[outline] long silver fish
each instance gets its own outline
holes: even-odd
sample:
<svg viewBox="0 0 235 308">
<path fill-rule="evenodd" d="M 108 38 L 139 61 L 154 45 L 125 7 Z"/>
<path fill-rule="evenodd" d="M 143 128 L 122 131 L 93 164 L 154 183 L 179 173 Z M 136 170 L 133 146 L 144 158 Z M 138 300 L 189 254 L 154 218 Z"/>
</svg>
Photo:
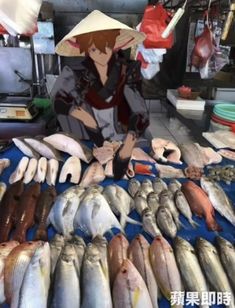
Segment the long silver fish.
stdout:
<svg viewBox="0 0 235 308">
<path fill-rule="evenodd" d="M 42 140 L 43 139 L 31 138 L 25 138 L 24 141 L 29 145 L 38 153 L 42 156 L 48 158 L 46 159 L 50 159 L 63 160 L 58 150 L 57 150 L 52 146 L 48 143 Z"/>
<path fill-rule="evenodd" d="M 143 211 L 147 208 L 148 208 L 148 205 L 147 201 L 142 195 L 140 191 L 138 191 L 135 196 L 134 199 L 135 208 L 139 215 L 141 216 Z"/>
<path fill-rule="evenodd" d="M 106 277 L 108 277 L 107 278 L 109 282 L 109 274 L 108 257 L 108 251 L 107 246 L 108 248 L 108 243 L 105 237 L 103 236 L 98 235 L 92 240 L 92 244 L 96 245 L 96 246 L 99 251 L 101 257 L 101 261 L 102 267 Z"/>
<path fill-rule="evenodd" d="M 65 236 L 70 236 L 70 235 L 74 230 L 74 226 L 73 224 L 75 215 L 78 209 L 80 202 L 81 196 L 85 189 L 79 186 L 73 186 L 71 187 L 66 190 L 56 198 L 55 202 L 50 211 L 48 218 L 48 223 L 51 223 L 58 233 L 62 234 Z"/>
<path fill-rule="evenodd" d="M 109 281 L 106 270 L 103 269 L 101 260 L 102 256 L 101 256 L 100 252 L 95 244 L 90 243 L 87 247 L 84 259 L 82 270 L 82 308 L 88 308 L 92 307 L 101 308 L 112 308 L 112 301 Z"/>
<path fill-rule="evenodd" d="M 65 240 L 63 236 L 59 234 L 56 234 L 52 240 L 50 242 L 50 260 L 51 268 L 50 273 L 51 271 L 51 276 L 53 276 L 56 265 L 59 257 L 64 246 L 65 242 Z"/>
<path fill-rule="evenodd" d="M 213 290 L 217 292 L 227 292 L 231 294 L 231 304 L 228 306 L 231 308 L 235 307 L 234 302 L 234 298 L 232 290 L 227 277 L 225 273 L 219 258 L 218 253 L 216 249 L 211 243 L 206 240 L 202 238 L 198 238 L 196 242 L 196 246 L 200 264 L 205 274 L 208 281 L 212 287 Z"/>
<path fill-rule="evenodd" d="M 46 308 L 47 306 L 48 294 L 50 282 L 50 251 L 49 244 L 46 242 L 39 246 L 36 250 L 29 264 L 25 273 L 24 277 L 20 291 L 19 300 L 19 304 L 18 308 Z"/>
<path fill-rule="evenodd" d="M 216 241 L 220 257 L 220 259 L 223 265 L 229 279 L 232 287 L 235 292 L 235 249 L 233 245 L 228 241 L 227 240 L 220 236 L 219 235 L 216 239 Z"/>
<path fill-rule="evenodd" d="M 18 308 L 19 294 L 20 290 L 24 276 L 26 270 L 37 247 L 43 244 L 39 241 L 35 241 L 33 242 L 25 242 L 21 244 L 14 248 L 8 256 L 6 260 L 4 272 L 4 281 L 6 301 L 10 306 L 12 308 Z"/>
<path fill-rule="evenodd" d="M 150 246 L 146 239 L 140 234 L 139 233 L 132 241 L 128 249 L 128 254 L 129 258 L 135 266 L 141 275 L 144 280 L 149 291 L 149 292 L 152 302 L 153 307 L 156 308 L 158 307 L 158 288 L 150 262 L 149 255 L 149 248 Z"/>
<path fill-rule="evenodd" d="M 128 183 L 128 191 L 133 198 L 134 198 L 134 197 L 139 189 L 140 189 L 141 185 L 141 184 L 136 178 L 132 178 Z"/>
<path fill-rule="evenodd" d="M 143 227 L 144 231 L 150 235 L 150 236 L 154 238 L 159 235 L 161 235 L 161 232 L 157 226 L 155 216 L 152 211 L 148 208 L 147 208 L 143 211 L 142 215 Z"/>
<path fill-rule="evenodd" d="M 154 191 L 156 194 L 160 194 L 163 190 L 167 190 L 167 185 L 163 180 L 159 178 L 155 178 L 152 183 L 153 183 L 153 187 Z"/>
<path fill-rule="evenodd" d="M 169 190 L 165 190 L 161 192 L 159 197 L 160 205 L 166 207 L 170 210 L 171 213 L 178 230 L 179 230 L 182 225 L 179 219 L 179 213 L 176 208 L 173 197 L 173 195 Z"/>
<path fill-rule="evenodd" d="M 158 194 L 154 192 L 148 194 L 147 199 L 148 206 L 152 211 L 155 215 L 157 211 L 160 206 L 159 199 L 159 198 Z"/>
<path fill-rule="evenodd" d="M 122 230 L 122 228 L 116 217 L 113 213 L 107 201 L 104 196 L 97 191 L 94 191 L 85 196 L 82 200 L 79 207 L 74 219 L 74 229 L 80 229 L 86 233 L 87 235 L 91 235 L 93 238 L 97 235 L 102 235 L 113 227 L 115 227 Z"/>
<path fill-rule="evenodd" d="M 109 204 L 112 210 L 116 215 L 120 215 L 120 223 L 123 228 L 125 227 L 126 223 L 127 222 L 140 225 L 142 224 L 127 216 L 133 208 L 134 204 L 133 200 L 125 190 L 121 187 L 115 184 L 112 185 L 109 185 L 104 188 L 103 192 L 103 196 L 105 197 Z"/>
<path fill-rule="evenodd" d="M 174 179 L 172 179 L 168 185 L 168 189 L 174 194 L 175 194 L 175 192 L 181 188 L 181 184 L 178 180 Z"/>
<path fill-rule="evenodd" d="M 146 194 L 147 195 L 155 190 L 153 190 L 153 185 L 151 181 L 152 180 L 146 179 L 144 179 L 141 184 L 141 190 L 143 190 Z"/>
<path fill-rule="evenodd" d="M 171 292 L 175 292 L 182 291 L 182 286 L 180 274 L 178 269 L 172 247 L 170 245 L 162 236 L 157 236 L 153 241 L 150 247 L 150 259 L 157 283 L 163 295 L 169 300 L 171 299 Z M 182 307 L 181 305 L 177 305 L 177 307 Z"/>
<path fill-rule="evenodd" d="M 146 285 L 142 277 L 130 260 L 124 260 L 120 270 L 115 279 L 112 293 L 113 297 L 114 307 L 117 308 L 142 308 L 144 307 L 153 308 L 150 296 Z"/>
<path fill-rule="evenodd" d="M 214 208 L 232 224 L 235 226 L 235 212 L 230 200 L 229 199 L 222 188 L 219 184 L 212 181 L 208 178 L 206 177 L 202 177 L 200 182 L 203 189 L 208 195 L 209 198 Z"/>
<path fill-rule="evenodd" d="M 208 292 L 206 281 L 200 266 L 194 249 L 190 243 L 182 238 L 177 236 L 174 240 L 174 251 L 178 266 L 180 270 L 184 285 L 187 290 L 193 292 L 198 292 L 199 298 L 202 299 L 202 292 Z M 205 308 L 210 307 L 207 305 L 201 305 L 199 306 Z"/>
<path fill-rule="evenodd" d="M 192 217 L 192 213 L 190 207 L 186 198 L 181 190 L 177 190 L 174 195 L 175 201 L 176 206 L 180 213 L 186 217 L 193 228 L 195 228 L 199 226 L 195 221 L 193 221 Z"/>
<path fill-rule="evenodd" d="M 67 243 L 72 244 L 74 248 L 76 253 L 79 266 L 78 265 L 79 269 L 78 273 L 80 274 L 80 270 L 82 263 L 85 251 L 86 245 L 84 241 L 81 236 L 75 235 L 72 238 L 67 241 Z"/>
<path fill-rule="evenodd" d="M 73 244 L 67 243 L 64 247 L 55 269 L 54 286 L 53 294 L 53 298 L 51 307 L 56 308 L 75 308 L 80 307 L 80 284 L 79 280 L 80 266 L 77 254 Z"/>
<path fill-rule="evenodd" d="M 161 206 L 160 206 L 157 212 L 156 216 L 157 220 L 157 224 L 163 233 L 168 236 L 172 238 L 173 238 L 176 236 L 177 232 L 177 228 L 175 224 L 171 213 L 168 208 Z"/>
</svg>

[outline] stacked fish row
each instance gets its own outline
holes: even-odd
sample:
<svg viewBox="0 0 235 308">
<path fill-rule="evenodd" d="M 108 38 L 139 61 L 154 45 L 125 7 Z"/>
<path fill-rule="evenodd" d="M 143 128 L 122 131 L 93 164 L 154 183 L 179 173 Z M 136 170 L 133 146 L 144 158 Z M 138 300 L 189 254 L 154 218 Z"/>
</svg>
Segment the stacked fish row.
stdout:
<svg viewBox="0 0 235 308">
<path fill-rule="evenodd" d="M 4 195 L 0 204 L 0 242 L 7 242 L 11 234 L 12 239 L 21 243 L 26 241 L 26 236 L 27 230 L 33 226 L 37 221 L 38 227 L 35 235 L 35 239 L 39 240 L 47 240 L 47 217 L 56 196 L 56 191 L 54 187 L 50 187 L 41 193 L 41 188 L 39 183 L 32 184 L 25 189 L 22 181 L 19 181 L 9 186 Z"/>
<path fill-rule="evenodd" d="M 136 210 L 142 218 L 144 230 L 153 237 L 161 234 L 160 230 L 166 235 L 172 238 L 174 238 L 182 225 L 179 219 L 179 215 L 180 213 L 187 218 L 189 222 L 194 228 L 197 227 L 197 223 L 192 220 L 192 212 L 200 217 L 204 217 L 209 230 L 217 231 L 221 231 L 221 227 L 216 223 L 214 209 L 218 211 L 223 216 L 233 225 L 235 225 L 235 214 L 233 206 L 231 202 L 219 184 L 215 183 L 206 177 L 201 177 L 201 188 L 191 181 L 186 182 L 182 184 L 176 180 L 171 180 L 168 186 L 162 179 L 157 178 L 152 181 L 146 179 L 141 183 L 135 179 L 131 179 L 129 182 L 128 190 L 130 194 L 134 199 Z"/>
<path fill-rule="evenodd" d="M 179 237 L 174 240 L 174 250 L 162 236 L 156 237 L 150 245 L 142 235 L 137 235 L 130 244 L 122 233 L 117 235 L 107 244 L 105 237 L 97 236 L 86 246 L 82 238 L 75 236 L 67 240 L 62 236 L 57 234 L 50 243 L 40 242 L 26 242 L 22 244 L 12 241 L 0 245 L 1 278 L 0 283 L 0 303 L 7 302 L 13 307 L 25 307 L 42 308 L 46 307 L 67 308 L 94 308 L 121 308 L 140 307 L 157 308 L 159 299 L 159 289 L 166 299 L 171 300 L 171 292 L 184 291 L 198 292 L 201 301 L 203 292 L 209 292 L 207 283 L 209 282 L 212 291 L 221 292 L 226 292 L 231 295 L 231 302 L 229 307 L 234 307 L 235 273 L 235 251 L 233 245 L 223 238 L 217 237 L 218 250 L 211 244 L 203 238 L 197 238 L 196 249 L 187 241 Z M 202 307 L 209 307 L 207 304 Z"/>
</svg>

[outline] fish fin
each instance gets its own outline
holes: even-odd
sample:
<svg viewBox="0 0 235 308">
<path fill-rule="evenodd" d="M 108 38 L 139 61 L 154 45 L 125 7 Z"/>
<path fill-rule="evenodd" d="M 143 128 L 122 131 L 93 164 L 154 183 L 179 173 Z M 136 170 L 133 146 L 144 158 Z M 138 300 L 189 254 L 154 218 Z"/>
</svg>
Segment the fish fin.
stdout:
<svg viewBox="0 0 235 308">
<path fill-rule="evenodd" d="M 126 223 L 127 222 L 133 224 L 139 225 L 142 226 L 142 223 L 133 219 L 128 216 L 125 216 Z"/>
<path fill-rule="evenodd" d="M 66 205 L 63 210 L 62 215 L 63 216 L 65 216 L 68 211 L 69 211 L 71 206 L 72 206 L 73 203 L 69 200 L 68 201 Z"/>
<path fill-rule="evenodd" d="M 38 241 L 37 240 L 47 241 L 48 240 L 47 231 L 45 228 L 41 227 L 39 227 L 36 232 L 34 239 L 34 240 Z"/>
<path fill-rule="evenodd" d="M 96 204 L 93 206 L 92 215 L 91 213 L 91 218 L 94 219 L 94 218 L 98 213 L 100 209 L 101 205 L 100 204 Z"/>
<path fill-rule="evenodd" d="M 191 226 L 195 229 L 199 227 L 200 225 L 196 222 L 194 220 L 190 220 L 189 222 Z"/>
</svg>

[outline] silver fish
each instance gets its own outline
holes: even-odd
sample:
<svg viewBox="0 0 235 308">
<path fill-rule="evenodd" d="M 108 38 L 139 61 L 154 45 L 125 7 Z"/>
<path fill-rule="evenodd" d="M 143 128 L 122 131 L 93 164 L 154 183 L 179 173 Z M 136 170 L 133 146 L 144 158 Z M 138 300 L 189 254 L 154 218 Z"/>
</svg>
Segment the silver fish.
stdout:
<svg viewBox="0 0 235 308">
<path fill-rule="evenodd" d="M 233 293 L 227 277 L 225 273 L 219 258 L 218 253 L 216 249 L 211 243 L 206 240 L 202 238 L 198 238 L 196 242 L 196 246 L 200 264 L 205 274 L 207 279 L 212 287 L 213 290 L 217 292 L 228 292 L 232 295 L 232 299 L 231 303 L 228 307 L 235 307 Z"/>
<path fill-rule="evenodd" d="M 174 194 L 175 194 L 175 192 L 181 188 L 181 184 L 178 180 L 174 179 L 173 180 L 172 179 L 168 185 L 168 189 Z"/>
<path fill-rule="evenodd" d="M 182 225 L 179 219 L 179 213 L 176 208 L 174 201 L 174 198 L 172 193 L 168 190 L 165 190 L 161 192 L 159 197 L 160 205 L 163 206 L 167 207 L 170 211 L 174 220 L 175 223 L 177 227 L 179 230 Z"/>
<path fill-rule="evenodd" d="M 84 241 L 81 236 L 75 235 L 66 243 L 72 244 L 74 248 L 76 253 L 79 266 L 78 265 L 79 269 L 80 270 L 82 264 L 83 259 L 85 251 L 86 245 Z M 80 274 L 80 271 L 78 273 Z"/>
<path fill-rule="evenodd" d="M 37 152 L 42 156 L 47 158 L 48 159 L 54 159 L 58 160 L 63 161 L 63 160 L 58 150 L 57 150 L 48 143 L 42 140 L 43 139 L 31 138 L 25 138 L 24 141 L 29 145 Z"/>
<path fill-rule="evenodd" d="M 80 307 L 80 284 L 79 280 L 80 266 L 74 245 L 67 243 L 64 247 L 55 269 L 54 285 L 52 305 L 51 307 L 56 308 L 75 308 Z"/>
<path fill-rule="evenodd" d="M 14 143 L 16 147 L 18 147 L 21 152 L 25 155 L 32 158 L 38 159 L 40 158 L 40 154 L 36 151 L 27 143 L 25 142 L 23 137 L 19 138 L 12 138 L 12 140 Z"/>
<path fill-rule="evenodd" d="M 99 251 L 101 258 L 101 262 L 104 273 L 108 280 L 109 282 L 109 274 L 108 257 L 108 248 L 107 250 L 108 243 L 105 237 L 98 235 L 92 240 L 92 244 L 96 245 L 96 246 Z"/>
<path fill-rule="evenodd" d="M 220 236 L 219 235 L 216 239 L 216 241 L 220 257 L 220 259 L 223 265 L 228 277 L 230 280 L 231 285 L 234 291 L 235 291 L 235 249 L 233 245 L 228 241 Z"/>
<path fill-rule="evenodd" d="M 68 134 L 60 132 L 61 133 L 56 133 L 47 137 L 46 137 L 42 139 L 51 145 L 56 149 L 60 151 L 65 152 L 71 155 L 71 156 L 75 156 L 79 158 L 85 162 L 89 164 L 91 161 L 93 157 L 92 152 L 92 150 L 86 146 L 79 140 L 75 137 L 70 134 Z"/>
<path fill-rule="evenodd" d="M 102 235 L 113 227 L 123 230 L 115 215 L 113 214 L 107 201 L 102 194 L 101 195 L 98 191 L 94 191 L 84 197 L 81 202 L 77 212 L 74 219 L 74 229 L 80 229 L 86 233 L 87 235 L 91 235 L 93 238 L 97 235 Z"/>
<path fill-rule="evenodd" d="M 137 179 L 133 178 L 128 182 L 128 191 L 133 198 L 134 198 L 134 197 L 139 189 L 140 189 L 141 185 L 141 184 Z"/>
<path fill-rule="evenodd" d="M 142 308 L 144 307 L 153 308 L 150 296 L 146 285 L 142 277 L 130 260 L 124 260 L 120 270 L 115 279 L 112 293 L 113 297 L 114 307 L 117 308 Z"/>
<path fill-rule="evenodd" d="M 144 231 L 150 235 L 150 236 L 154 238 L 159 235 L 161 235 L 161 231 L 158 228 L 156 222 L 155 216 L 152 211 L 148 208 L 147 208 L 143 211 L 142 215 L 143 227 Z"/>
<path fill-rule="evenodd" d="M 208 195 L 209 198 L 214 208 L 232 224 L 235 226 L 235 212 L 230 200 L 229 199 L 222 188 L 219 184 L 212 181 L 208 178 L 206 177 L 202 177 L 200 182 L 203 189 Z"/>
<path fill-rule="evenodd" d="M 123 228 L 125 227 L 126 223 L 127 222 L 140 225 L 142 224 L 138 222 L 133 219 L 131 219 L 128 215 L 133 208 L 134 206 L 134 202 L 133 200 L 125 190 L 121 187 L 115 184 L 112 185 L 109 185 L 104 188 L 103 192 L 103 196 L 105 197 L 109 204 L 112 210 L 116 215 L 120 215 L 120 223 Z"/>
<path fill-rule="evenodd" d="M 147 195 L 152 192 L 153 192 L 153 185 L 151 181 L 152 180 L 146 179 L 144 179 L 141 184 L 141 190 L 143 190 L 146 194 Z"/>
<path fill-rule="evenodd" d="M 101 257 L 102 258 L 101 254 L 96 245 L 90 243 L 87 247 L 84 259 L 82 270 L 82 307 L 85 308 L 95 307 L 98 308 L 112 308 L 112 301 L 109 280 L 107 276 L 106 270 L 102 267 Z"/>
<path fill-rule="evenodd" d="M 51 267 L 51 271 L 50 271 L 52 276 L 53 276 L 56 265 L 59 257 L 64 246 L 65 242 L 65 240 L 63 236 L 59 234 L 56 234 L 52 240 L 50 242 L 50 256 L 51 262 L 50 260 Z"/>
<path fill-rule="evenodd" d="M 24 307 L 33 308 L 47 308 L 48 293 L 50 282 L 50 251 L 49 244 L 46 242 L 37 248 L 31 260 L 25 273 L 24 277 L 20 291 L 19 300 L 19 304 L 18 308 L 26 308 Z"/>
<path fill-rule="evenodd" d="M 195 228 L 199 226 L 195 221 L 193 221 L 192 217 L 192 213 L 189 205 L 188 202 L 183 193 L 181 190 L 179 190 L 175 192 L 175 202 L 176 206 L 180 213 L 186 217 L 193 228 Z"/>
<path fill-rule="evenodd" d="M 57 197 L 48 217 L 48 222 L 51 223 L 58 233 L 62 234 L 65 236 L 70 236 L 70 235 L 74 230 L 73 221 L 74 223 L 74 218 L 79 206 L 80 202 L 81 195 L 83 194 L 84 190 L 85 189 L 79 186 L 73 186 L 65 191 Z"/>
<path fill-rule="evenodd" d="M 177 228 L 175 224 L 171 213 L 167 207 L 160 206 L 157 212 L 157 216 L 156 214 L 157 220 L 157 224 L 163 233 L 172 238 L 174 238 L 175 237 L 177 232 Z"/>
<path fill-rule="evenodd" d="M 159 178 L 155 178 L 152 183 L 153 183 L 153 187 L 154 191 L 156 194 L 160 194 L 162 191 L 167 189 L 167 185 L 163 180 Z"/>
<path fill-rule="evenodd" d="M 144 280 L 149 291 L 153 307 L 158 308 L 158 288 L 150 262 L 149 253 L 149 248 L 150 246 L 146 239 L 140 234 L 139 233 L 132 241 L 128 249 L 128 256 L 139 272 Z"/>
<path fill-rule="evenodd" d="M 152 211 L 155 215 L 157 211 L 160 206 L 159 199 L 159 197 L 157 193 L 153 192 L 149 194 L 148 193 L 147 200 L 148 206 Z"/>
<path fill-rule="evenodd" d="M 135 208 L 139 215 L 141 216 L 144 209 L 148 208 L 148 204 L 146 199 L 142 196 L 141 192 L 138 191 L 135 196 L 134 199 Z"/>
<path fill-rule="evenodd" d="M 194 292 L 198 292 L 200 300 L 202 297 L 202 292 L 208 292 L 206 281 L 200 266 L 194 249 L 190 243 L 182 238 L 177 236 L 174 240 L 174 250 L 177 263 L 181 273 L 181 276 L 183 280 L 185 288 L 189 291 Z M 207 305 L 201 305 L 199 306 L 205 308 L 210 307 Z"/>
</svg>

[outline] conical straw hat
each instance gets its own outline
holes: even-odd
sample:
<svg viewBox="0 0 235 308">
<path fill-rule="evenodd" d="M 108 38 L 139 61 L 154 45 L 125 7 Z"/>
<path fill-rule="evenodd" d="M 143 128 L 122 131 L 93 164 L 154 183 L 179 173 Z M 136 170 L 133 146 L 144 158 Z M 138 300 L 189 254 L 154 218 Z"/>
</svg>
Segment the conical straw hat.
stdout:
<svg viewBox="0 0 235 308">
<path fill-rule="evenodd" d="M 94 10 L 86 17 L 77 24 L 56 46 L 56 53 L 62 56 L 84 56 L 80 52 L 79 46 L 76 42 L 75 36 L 76 37 L 82 34 L 104 30 L 120 30 L 120 35 L 117 37 L 116 42 L 114 49 L 126 49 L 134 45 L 142 42 L 145 38 L 145 34 L 137 31 L 118 21 L 112 18 L 97 10 Z"/>
</svg>

